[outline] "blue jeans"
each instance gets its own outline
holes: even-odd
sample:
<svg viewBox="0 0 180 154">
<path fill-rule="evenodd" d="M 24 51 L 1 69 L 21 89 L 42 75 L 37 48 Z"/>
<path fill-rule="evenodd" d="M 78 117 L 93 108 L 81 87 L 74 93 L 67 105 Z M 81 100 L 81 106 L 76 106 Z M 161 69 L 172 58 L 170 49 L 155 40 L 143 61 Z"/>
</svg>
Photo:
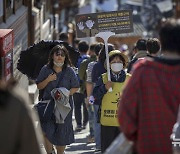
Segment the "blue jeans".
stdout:
<svg viewBox="0 0 180 154">
<path fill-rule="evenodd" d="M 80 126 L 84 125 L 85 127 L 88 121 L 88 112 L 86 107 L 85 100 L 84 101 L 85 97 L 84 94 L 78 93 L 74 93 L 73 97 L 74 99 L 74 107 L 75 117 L 77 125 L 78 126 L 82 127 Z M 81 107 L 83 104 L 83 117 L 81 111 Z M 83 118 L 83 125 L 82 122 L 82 116 Z"/>
<path fill-rule="evenodd" d="M 88 116 L 89 120 L 88 118 L 89 122 L 90 136 L 93 137 L 94 137 L 94 109 L 93 105 L 89 105 L 87 108 L 88 112 Z"/>
<path fill-rule="evenodd" d="M 98 118 L 97 117 L 99 105 L 94 104 L 93 107 L 94 105 L 94 132 L 95 138 L 96 148 L 100 149 L 101 147 L 101 127 L 100 123 L 97 123 Z"/>
</svg>

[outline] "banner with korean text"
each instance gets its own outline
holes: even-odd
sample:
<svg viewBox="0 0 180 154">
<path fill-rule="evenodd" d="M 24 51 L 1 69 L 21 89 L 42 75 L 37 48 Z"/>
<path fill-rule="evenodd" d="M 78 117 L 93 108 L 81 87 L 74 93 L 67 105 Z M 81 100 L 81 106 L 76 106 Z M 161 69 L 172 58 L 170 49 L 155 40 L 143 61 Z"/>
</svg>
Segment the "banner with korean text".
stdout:
<svg viewBox="0 0 180 154">
<path fill-rule="evenodd" d="M 116 34 L 124 33 L 128 33 L 133 32 L 133 28 L 132 11 L 130 10 L 120 10 L 122 11 L 118 11 L 106 12 L 96 13 L 86 14 L 76 15 L 75 19 L 76 23 L 76 32 L 77 38 L 92 37 L 94 36 L 100 32 L 113 32 Z"/>
</svg>

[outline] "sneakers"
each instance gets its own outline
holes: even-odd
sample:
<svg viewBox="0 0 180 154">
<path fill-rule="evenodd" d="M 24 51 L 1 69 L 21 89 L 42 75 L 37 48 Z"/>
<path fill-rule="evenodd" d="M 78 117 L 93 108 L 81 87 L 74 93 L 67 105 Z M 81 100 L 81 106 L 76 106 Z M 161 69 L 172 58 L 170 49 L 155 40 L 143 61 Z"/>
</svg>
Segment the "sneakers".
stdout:
<svg viewBox="0 0 180 154">
<path fill-rule="evenodd" d="M 80 132 L 83 128 L 82 127 L 78 125 L 75 130 L 75 132 Z"/>
<path fill-rule="evenodd" d="M 95 152 L 100 152 L 101 150 L 101 148 L 95 148 Z"/>
<path fill-rule="evenodd" d="M 54 148 L 54 146 L 51 153 L 52 154 L 56 154 L 56 152 Z"/>
<path fill-rule="evenodd" d="M 82 126 L 82 129 L 86 129 L 86 126 Z"/>
<path fill-rule="evenodd" d="M 82 129 L 86 129 L 87 123 L 84 123 L 82 127 Z"/>
<path fill-rule="evenodd" d="M 79 125 L 78 124 L 75 130 L 75 132 L 79 132 L 84 129 L 86 129 L 87 123 L 83 124 L 83 126 Z"/>
<path fill-rule="evenodd" d="M 87 138 L 87 142 L 90 143 L 94 143 L 95 141 L 94 137 L 91 137 L 90 134 Z"/>
</svg>

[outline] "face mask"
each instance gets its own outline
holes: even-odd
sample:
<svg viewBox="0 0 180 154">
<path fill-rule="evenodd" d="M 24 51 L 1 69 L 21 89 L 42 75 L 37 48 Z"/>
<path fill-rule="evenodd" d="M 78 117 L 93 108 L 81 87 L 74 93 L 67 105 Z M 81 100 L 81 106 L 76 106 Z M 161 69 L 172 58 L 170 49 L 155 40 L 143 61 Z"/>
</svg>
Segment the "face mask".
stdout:
<svg viewBox="0 0 180 154">
<path fill-rule="evenodd" d="M 56 65 L 58 67 L 62 67 L 64 65 L 64 61 L 63 63 L 58 63 L 54 61 L 54 63 L 53 61 L 54 65 Z"/>
<path fill-rule="evenodd" d="M 111 68 L 113 72 L 120 72 L 123 68 L 123 64 L 121 63 L 113 63 L 112 65 L 111 63 Z"/>
</svg>

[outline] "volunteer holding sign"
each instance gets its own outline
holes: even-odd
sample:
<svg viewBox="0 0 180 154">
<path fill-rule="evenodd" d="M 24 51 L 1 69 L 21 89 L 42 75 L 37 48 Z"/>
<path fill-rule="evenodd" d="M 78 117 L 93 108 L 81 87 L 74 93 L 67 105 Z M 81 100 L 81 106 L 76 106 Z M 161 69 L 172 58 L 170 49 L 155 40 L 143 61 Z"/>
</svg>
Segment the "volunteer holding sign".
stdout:
<svg viewBox="0 0 180 154">
<path fill-rule="evenodd" d="M 104 152 L 120 132 L 118 127 L 119 125 L 117 119 L 117 115 L 118 101 L 120 98 L 121 93 L 126 81 L 127 81 L 130 76 L 130 75 L 125 73 L 124 69 L 126 68 L 128 61 L 128 57 L 118 50 L 114 50 L 109 53 L 110 74 L 111 76 L 111 81 L 108 81 L 107 73 L 102 74 L 102 75 L 97 82 L 93 92 L 93 96 L 97 99 L 98 99 L 102 100 L 100 105 L 101 111 L 100 119 L 101 127 L 101 149 L 102 153 Z M 112 87 L 112 92 L 108 90 Z"/>
</svg>

